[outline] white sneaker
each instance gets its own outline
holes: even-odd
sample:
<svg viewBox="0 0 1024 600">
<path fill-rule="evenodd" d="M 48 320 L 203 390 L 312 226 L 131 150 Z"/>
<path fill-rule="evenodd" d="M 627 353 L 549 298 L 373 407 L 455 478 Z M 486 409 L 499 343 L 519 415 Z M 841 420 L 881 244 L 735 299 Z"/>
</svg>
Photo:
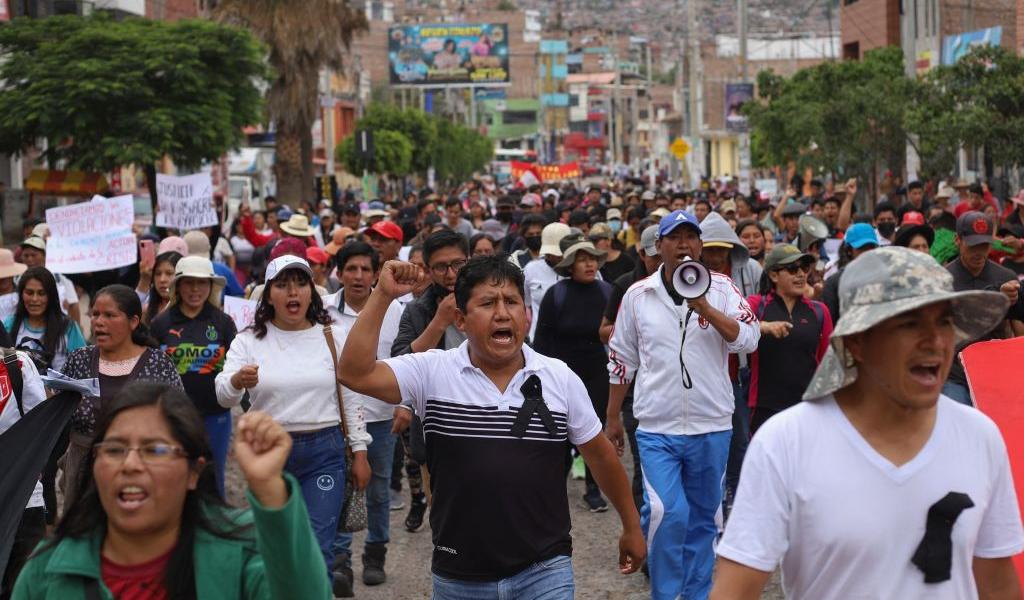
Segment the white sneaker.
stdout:
<svg viewBox="0 0 1024 600">
<path fill-rule="evenodd" d="M 405 506 L 403 495 L 401 491 L 397 491 L 389 488 L 390 496 L 390 511 L 397 511 L 402 510 Z"/>
</svg>

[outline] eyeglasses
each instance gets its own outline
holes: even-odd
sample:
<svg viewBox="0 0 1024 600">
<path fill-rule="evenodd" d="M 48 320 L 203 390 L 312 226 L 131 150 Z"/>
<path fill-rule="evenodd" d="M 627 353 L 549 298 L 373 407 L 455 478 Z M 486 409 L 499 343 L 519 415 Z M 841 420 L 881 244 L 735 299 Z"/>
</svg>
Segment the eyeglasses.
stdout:
<svg viewBox="0 0 1024 600">
<path fill-rule="evenodd" d="M 439 276 L 446 274 L 449 269 L 453 270 L 456 273 L 467 264 L 468 260 L 457 260 L 447 263 L 440 263 L 430 266 L 431 271 L 435 274 Z"/>
<path fill-rule="evenodd" d="M 93 445 L 93 453 L 97 459 L 113 465 L 120 465 L 126 460 L 131 451 L 137 451 L 140 459 L 147 464 L 166 464 L 179 457 L 188 457 L 187 453 L 180 447 L 162 443 L 152 443 L 139 446 L 130 446 L 116 442 L 101 442 Z"/>
<path fill-rule="evenodd" d="M 792 264 L 780 267 L 777 270 L 785 271 L 791 275 L 795 275 L 799 272 L 808 273 L 811 271 L 812 266 L 808 263 L 801 264 Z"/>
</svg>

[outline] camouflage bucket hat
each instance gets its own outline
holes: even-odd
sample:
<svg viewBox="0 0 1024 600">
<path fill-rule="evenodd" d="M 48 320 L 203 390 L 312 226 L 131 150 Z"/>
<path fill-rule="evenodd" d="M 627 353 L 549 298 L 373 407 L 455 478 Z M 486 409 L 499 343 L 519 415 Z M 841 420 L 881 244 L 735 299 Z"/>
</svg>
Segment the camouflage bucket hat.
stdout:
<svg viewBox="0 0 1024 600">
<path fill-rule="evenodd" d="M 857 377 L 857 370 L 853 360 L 846 351 L 843 337 L 866 331 L 888 319 L 935 303 L 948 301 L 952 303 L 958 345 L 981 336 L 995 328 L 1005 317 L 1009 299 L 999 292 L 981 291 L 954 292 L 951 274 L 928 255 L 902 247 L 889 246 L 871 251 L 854 260 L 843 272 L 839 289 L 841 316 L 832 334 L 828 350 L 803 396 L 803 400 L 813 400 L 827 396 L 853 383 Z"/>
</svg>

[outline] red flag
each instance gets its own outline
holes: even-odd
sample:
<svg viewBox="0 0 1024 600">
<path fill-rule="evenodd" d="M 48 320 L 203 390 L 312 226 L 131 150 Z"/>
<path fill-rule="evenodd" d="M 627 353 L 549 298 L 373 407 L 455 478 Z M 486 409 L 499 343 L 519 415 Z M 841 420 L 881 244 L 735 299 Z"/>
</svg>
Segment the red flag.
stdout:
<svg viewBox="0 0 1024 600">
<path fill-rule="evenodd" d="M 1024 404 L 1021 400 L 1019 379 L 1007 375 L 1016 371 L 1024 354 L 1024 337 L 1007 340 L 997 340 L 975 343 L 963 350 L 961 356 L 974 402 L 979 409 L 995 421 L 1004 439 L 1009 457 L 1019 507 L 1024 506 L 1021 501 L 1024 496 Z M 1024 585 L 1024 554 L 1019 554 L 1012 558 L 1020 580 Z"/>
</svg>

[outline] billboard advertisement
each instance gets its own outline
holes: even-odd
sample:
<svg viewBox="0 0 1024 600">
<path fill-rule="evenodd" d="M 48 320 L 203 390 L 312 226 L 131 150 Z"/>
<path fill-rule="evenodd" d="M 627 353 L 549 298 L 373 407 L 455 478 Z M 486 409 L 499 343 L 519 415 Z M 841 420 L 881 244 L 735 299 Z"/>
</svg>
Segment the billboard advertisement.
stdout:
<svg viewBox="0 0 1024 600">
<path fill-rule="evenodd" d="M 747 118 L 741 111 L 743 104 L 752 101 L 754 96 L 754 85 L 750 83 L 726 83 L 724 110 L 726 130 L 732 132 L 746 132 L 748 128 Z"/>
<path fill-rule="evenodd" d="M 972 47 L 981 45 L 986 46 L 997 46 L 1001 44 L 1002 34 L 1002 26 L 990 28 L 944 37 L 942 52 L 942 65 L 952 65 L 969 52 Z"/>
<path fill-rule="evenodd" d="M 389 53 L 390 81 L 393 85 L 462 86 L 507 84 L 509 80 L 509 52 L 507 24 L 442 24 L 395 25 L 389 28 Z"/>
</svg>

